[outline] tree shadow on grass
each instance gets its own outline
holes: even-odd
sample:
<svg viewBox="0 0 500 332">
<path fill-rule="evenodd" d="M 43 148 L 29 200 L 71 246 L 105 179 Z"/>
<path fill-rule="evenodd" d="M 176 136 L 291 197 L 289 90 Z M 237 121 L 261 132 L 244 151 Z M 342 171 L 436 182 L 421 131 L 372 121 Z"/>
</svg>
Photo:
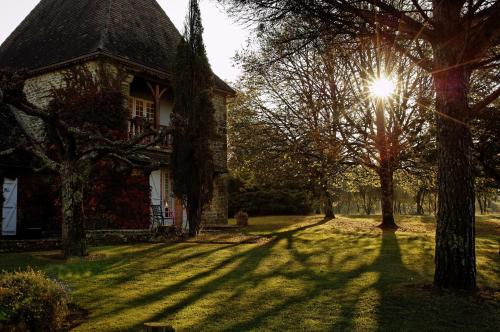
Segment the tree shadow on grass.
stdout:
<svg viewBox="0 0 500 332">
<path fill-rule="evenodd" d="M 320 296 L 325 292 L 340 292 L 352 281 L 366 273 L 374 272 L 379 274 L 378 279 L 374 284 L 368 287 L 362 287 L 356 296 L 348 296 L 349 300 L 344 300 L 340 309 L 342 313 L 338 322 L 331 327 L 337 329 L 348 330 L 353 326 L 357 305 L 365 292 L 373 288 L 383 295 L 390 282 L 394 281 L 394 276 L 386 275 L 392 269 L 396 269 L 400 274 L 403 267 L 400 252 L 394 232 L 384 232 L 379 257 L 369 264 L 363 264 L 355 269 L 343 271 L 327 271 L 323 273 L 314 270 L 315 266 L 309 263 L 310 259 L 321 253 L 321 245 L 319 252 L 313 250 L 307 253 L 302 252 L 296 247 L 295 242 L 307 243 L 307 240 L 295 238 L 299 232 L 322 225 L 328 221 L 322 222 L 282 232 L 276 233 L 274 239 L 265 246 L 256 247 L 231 257 L 210 269 L 168 287 L 154 294 L 154 298 L 158 300 L 171 295 L 181 287 L 188 285 L 196 280 L 207 277 L 232 263 L 239 263 L 236 267 L 204 284 L 191 294 L 183 299 L 165 307 L 159 312 L 149 317 L 146 321 L 156 321 L 168 318 L 187 307 L 215 292 L 225 286 L 234 285 L 233 295 L 227 300 L 231 301 L 244 296 L 248 289 L 254 289 L 268 280 L 273 278 L 282 277 L 287 280 L 299 280 L 307 282 L 309 290 L 301 294 L 287 297 L 285 301 L 279 302 L 248 319 L 243 320 L 219 330 L 230 331 L 246 330 L 261 327 L 270 319 L 297 305 L 304 305 Z M 264 259 L 270 255 L 274 247 L 282 241 L 286 241 L 285 247 L 292 255 L 294 263 L 298 263 L 302 268 L 298 270 L 286 262 L 265 273 L 254 273 Z M 225 314 L 216 310 L 195 328 L 199 328 Z M 251 301 L 250 305 L 269 302 L 268 294 L 263 294 Z M 127 303 L 126 308 L 130 305 L 142 305 L 152 300 L 150 296 Z M 335 263 L 339 266 L 347 263 L 352 256 L 347 255 Z M 232 308 L 234 310 L 248 311 L 247 302 Z M 381 305 L 378 310 L 385 313 L 385 308 Z M 391 262 L 391 267 L 387 268 L 387 262 Z M 134 327 L 139 328 L 143 321 Z M 382 298 L 380 304 L 384 303 Z"/>
<path fill-rule="evenodd" d="M 358 312 L 361 302 L 367 298 L 363 296 L 374 289 L 379 298 L 373 309 L 367 311 L 374 313 L 376 322 L 383 331 L 386 324 L 387 312 L 391 310 L 385 303 L 383 296 L 390 285 L 395 279 L 390 271 L 395 270 L 400 274 L 402 269 L 409 273 L 403 266 L 397 239 L 393 231 L 384 231 L 379 255 L 372 263 L 365 263 L 352 270 L 341 271 L 339 267 L 348 262 L 351 256 L 344 257 L 336 263 L 338 271 L 333 270 L 326 273 L 318 273 L 308 261 L 318 253 L 312 252 L 305 254 L 299 251 L 292 239 L 288 238 L 287 248 L 292 252 L 293 256 L 303 267 L 300 271 L 292 272 L 282 268 L 274 272 L 285 276 L 289 279 L 301 279 L 307 281 L 310 290 L 297 296 L 290 297 L 286 300 L 256 315 L 250 319 L 242 321 L 227 327 L 222 331 L 243 331 L 258 328 L 264 328 L 267 322 L 284 313 L 290 312 L 289 308 L 309 306 L 313 309 L 319 305 L 336 305 L 337 319 L 333 322 L 329 322 L 328 315 L 324 315 L 325 321 L 316 323 L 316 328 L 312 327 L 290 325 L 291 329 L 300 329 L 307 328 L 323 330 L 348 331 L 363 328 L 356 325 L 356 321 L 364 312 Z M 361 284 L 356 291 L 343 295 L 337 296 L 330 302 L 327 294 L 343 293 L 347 287 L 354 287 L 350 284 L 357 279 L 369 274 L 374 272 L 376 281 L 372 283 L 368 279 L 366 285 Z M 209 317 L 206 321 L 206 324 L 215 317 Z M 295 317 L 297 322 L 305 317 Z M 341 300 L 341 303 L 334 303 L 334 299 Z M 326 307 L 325 314 L 329 311 Z"/>
<path fill-rule="evenodd" d="M 272 238 L 268 243 L 258 246 L 249 246 L 250 249 L 237 254 L 225 259 L 211 268 L 169 286 L 152 294 L 136 299 L 125 304 L 122 308 L 125 309 L 132 305 L 143 305 L 155 299 L 162 299 L 171 295 L 196 281 L 210 276 L 234 263 L 239 264 L 234 268 L 232 268 L 227 272 L 209 281 L 190 295 L 178 302 L 164 308 L 160 312 L 137 324 L 134 328 L 139 328 L 147 321 L 156 321 L 173 314 L 192 304 L 202 298 L 231 283 L 237 283 L 242 280 L 250 281 L 252 287 L 257 287 L 263 280 L 256 279 L 248 280 L 249 272 L 256 270 L 264 259 L 269 256 L 275 246 L 283 240 L 289 240 L 296 234 L 305 230 L 322 225 L 330 220 L 324 219 L 321 221 L 285 231 L 274 233 Z"/>
<path fill-rule="evenodd" d="M 205 250 L 205 246 L 189 245 L 200 252 L 182 254 L 177 258 L 170 258 L 148 269 L 149 255 L 136 262 L 120 262 L 109 270 L 122 273 L 111 281 L 115 287 L 130 285 L 136 287 L 134 279 L 146 271 L 177 269 L 188 270 L 190 263 L 197 268 L 191 273 L 183 274 L 180 279 L 158 284 L 117 303 L 112 303 L 109 310 L 102 310 L 91 318 L 117 321 L 131 313 L 133 309 L 140 308 L 136 323 L 122 323 L 121 329 L 139 330 L 145 322 L 182 320 L 182 329 L 227 331 L 262 330 L 427 330 L 435 323 L 440 331 L 450 326 L 448 321 L 443 322 L 434 302 L 436 298 L 422 294 L 422 289 L 411 284 L 429 282 L 428 275 L 407 269 L 403 263 L 401 241 L 412 248 L 422 244 L 406 234 L 398 236 L 392 231 L 385 231 L 381 235 L 367 234 L 359 235 L 336 233 L 333 237 L 321 233 L 326 231 L 321 227 L 327 220 L 287 230 L 274 233 L 272 239 L 266 245 L 239 245 L 219 246 Z M 485 310 L 485 315 L 494 315 L 494 309 L 482 308 L 473 311 L 465 317 L 471 317 Z M 424 252 L 417 252 L 429 264 L 432 255 L 426 247 Z M 442 316 L 451 321 L 458 319 L 452 312 Z M 197 266 L 200 259 L 209 264 L 208 268 Z M 443 306 L 449 305 L 450 299 L 438 299 Z M 153 252 L 155 257 L 162 259 L 162 253 Z M 407 261 L 409 252 L 407 247 L 404 251 Z M 176 254 L 170 248 L 167 255 Z"/>
<path fill-rule="evenodd" d="M 476 323 L 457 316 L 453 309 L 443 316 L 437 310 L 454 302 L 454 298 L 439 298 L 422 287 L 426 278 L 415 271 L 409 270 L 403 262 L 401 245 L 394 231 L 384 231 L 380 237 L 380 247 L 371 249 L 372 257 L 351 268 L 346 268 L 354 257 L 337 252 L 329 252 L 333 259 L 326 259 L 324 263 L 329 264 L 333 261 L 333 268 L 324 269 L 315 261 L 317 257 L 325 254 L 331 239 L 315 241 L 313 248 L 309 248 L 310 243 L 304 236 L 298 237 L 299 229 L 276 233 L 276 238 L 269 245 L 248 250 L 231 259 L 236 265 L 226 272 L 203 284 L 187 296 L 163 307 L 161 311 L 149 317 L 148 321 L 169 320 L 181 311 L 218 293 L 223 288 L 232 290 L 231 296 L 219 299 L 208 315 L 202 319 L 194 319 L 188 329 L 198 330 L 236 331 L 255 330 L 332 330 L 338 331 L 367 330 L 387 331 L 392 330 L 408 330 L 419 331 L 431 328 L 443 331 L 451 328 L 474 327 Z M 259 271 L 259 265 L 267 258 L 275 254 L 272 249 L 285 250 L 291 255 L 291 261 L 285 261 L 266 271 Z M 274 289 L 267 289 L 266 293 L 257 293 L 252 291 L 277 279 L 282 279 L 284 283 L 290 283 L 290 289 L 297 285 L 308 285 L 297 292 L 282 292 L 287 284 L 280 284 Z M 496 312 L 485 305 L 482 309 L 476 309 L 466 317 L 473 317 L 483 311 L 483 319 Z M 363 255 L 362 241 L 350 238 Z M 414 246 L 414 238 L 404 235 L 405 244 Z M 205 274 L 214 273 L 225 265 L 215 267 Z M 424 254 L 428 259 L 433 256 L 425 250 Z M 435 300 L 442 305 L 432 305 Z M 471 310 L 474 305 L 467 305 Z"/>
<path fill-rule="evenodd" d="M 329 220 L 322 220 L 316 223 L 273 234 L 273 238 L 264 245 L 258 246 L 248 245 L 250 249 L 237 254 L 233 254 L 217 263 L 211 268 L 192 275 L 159 290 L 145 293 L 122 302 L 118 305 L 114 305 L 112 309 L 103 311 L 100 314 L 92 316 L 95 320 L 104 316 L 115 315 L 119 315 L 123 311 L 133 307 L 149 305 L 161 300 L 178 292 L 205 278 L 209 278 L 216 273 L 234 263 L 238 263 L 241 260 L 238 267 L 230 270 L 227 274 L 210 281 L 197 292 L 178 303 L 167 308 L 168 312 L 176 312 L 196 301 L 200 298 L 225 285 L 227 280 L 238 280 L 243 277 L 246 272 L 252 270 L 258 266 L 261 260 L 265 258 L 276 244 L 284 238 L 293 236 L 296 233 L 325 223 Z M 228 250 L 241 245 L 235 244 L 220 246 L 171 260 L 155 266 L 154 270 L 160 270 L 171 269 L 182 264 L 202 257 L 206 258 L 213 254 L 223 250 Z M 147 263 L 144 259 L 140 262 L 132 263 L 125 265 L 111 267 L 117 271 L 120 271 L 123 276 L 119 278 L 115 278 L 112 282 L 116 287 L 120 287 L 119 283 L 126 283 L 133 282 L 134 276 L 139 276 L 144 273 L 144 268 L 143 264 Z M 191 247 L 200 248 L 200 245 L 192 244 Z M 147 321 L 157 320 L 157 317 L 153 317 Z M 124 271 L 131 272 L 131 274 L 123 275 Z M 141 324 L 136 327 L 138 328 L 143 325 Z"/>
</svg>

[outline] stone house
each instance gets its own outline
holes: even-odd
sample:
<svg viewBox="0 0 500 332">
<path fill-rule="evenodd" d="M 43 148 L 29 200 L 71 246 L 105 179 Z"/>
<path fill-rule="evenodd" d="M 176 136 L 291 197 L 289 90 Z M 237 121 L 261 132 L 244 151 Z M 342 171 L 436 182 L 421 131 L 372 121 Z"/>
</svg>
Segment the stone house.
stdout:
<svg viewBox="0 0 500 332">
<path fill-rule="evenodd" d="M 0 68 L 12 71 L 26 70 L 29 76 L 24 91 L 28 100 L 42 109 L 49 103 L 47 95 L 52 87 L 61 84 L 64 71 L 76 65 L 84 65 L 91 68 L 102 62 L 107 66 L 124 68 L 127 74 L 123 84 L 123 91 L 126 96 L 129 115 L 128 131 L 132 135 L 141 131 L 138 119 L 147 120 L 157 128 L 168 127 L 175 97 L 172 88 L 172 77 L 176 48 L 181 35 L 155 0 L 42 0 L 0 47 Z M 213 200 L 204 215 L 204 223 L 209 224 L 227 224 L 227 170 L 226 105 L 235 92 L 219 78 L 215 76 L 214 100 L 217 138 L 212 143 L 216 165 Z M 172 193 L 172 181 L 169 168 L 170 140 L 166 140 L 162 145 L 150 149 L 149 153 L 161 161 L 161 168 L 154 171 L 145 179 L 148 190 L 144 190 L 143 195 L 148 196 L 147 203 L 165 207 L 164 213 L 167 220 L 180 224 L 185 221 L 182 204 Z M 3 167 L 10 186 L 14 183 L 17 187 L 17 199 L 11 197 L 9 204 L 4 209 L 17 210 L 13 227 L 11 219 L 9 231 L 3 235 L 12 235 L 28 228 L 46 230 L 46 226 L 39 215 L 28 217 L 31 207 L 36 203 L 25 197 L 24 192 L 29 192 L 32 200 L 34 191 L 43 192 L 42 186 L 34 183 L 32 174 L 27 176 L 22 164 L 12 167 L 12 163 Z M 147 228 L 143 220 L 126 224 L 126 228 Z M 24 172 L 12 172 L 19 167 Z M 110 225 L 117 228 L 121 225 Z"/>
</svg>

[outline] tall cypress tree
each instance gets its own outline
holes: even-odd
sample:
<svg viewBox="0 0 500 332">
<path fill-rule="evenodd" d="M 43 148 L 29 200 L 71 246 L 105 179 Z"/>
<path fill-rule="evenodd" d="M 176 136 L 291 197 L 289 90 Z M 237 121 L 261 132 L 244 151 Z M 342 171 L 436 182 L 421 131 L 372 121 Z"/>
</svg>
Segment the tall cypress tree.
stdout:
<svg viewBox="0 0 500 332">
<path fill-rule="evenodd" d="M 184 35 L 179 43 L 177 51 L 174 88 L 175 100 L 173 111 L 173 121 L 176 128 L 173 139 L 173 150 L 171 161 L 173 180 L 173 189 L 176 196 L 182 199 L 187 211 L 187 217 L 189 225 L 189 236 L 197 236 L 201 229 L 201 220 L 204 207 L 211 201 L 213 190 L 214 166 L 213 155 L 209 145 L 215 131 L 214 108 L 212 103 L 213 83 L 214 78 L 207 57 L 202 37 L 203 29 L 198 1 L 190 0 L 189 9 Z"/>
</svg>

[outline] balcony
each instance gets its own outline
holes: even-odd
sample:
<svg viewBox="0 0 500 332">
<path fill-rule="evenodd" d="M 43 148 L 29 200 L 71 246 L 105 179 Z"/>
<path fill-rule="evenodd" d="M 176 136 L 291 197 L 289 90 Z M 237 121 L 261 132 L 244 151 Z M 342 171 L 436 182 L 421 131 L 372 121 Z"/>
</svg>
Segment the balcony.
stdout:
<svg viewBox="0 0 500 332">
<path fill-rule="evenodd" d="M 153 122 L 144 117 L 137 116 L 128 119 L 128 138 L 131 139 L 138 136 L 142 135 L 146 129 L 153 127 Z M 150 148 L 160 149 L 165 150 L 172 150 L 173 137 L 171 133 L 166 133 L 170 131 L 171 127 L 169 126 L 160 125 L 158 128 L 163 134 L 160 141 L 155 144 L 150 146 Z M 152 143 L 152 138 L 147 138 L 142 141 L 143 144 L 148 144 Z"/>
</svg>

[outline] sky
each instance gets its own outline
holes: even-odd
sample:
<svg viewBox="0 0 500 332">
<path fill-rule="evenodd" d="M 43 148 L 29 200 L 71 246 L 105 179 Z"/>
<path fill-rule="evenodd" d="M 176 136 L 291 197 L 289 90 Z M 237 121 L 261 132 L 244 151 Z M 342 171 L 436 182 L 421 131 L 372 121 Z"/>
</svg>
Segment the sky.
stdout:
<svg viewBox="0 0 500 332">
<path fill-rule="evenodd" d="M 250 32 L 230 18 L 227 15 L 214 0 L 201 0 L 200 8 L 202 15 L 202 22 L 204 26 L 204 39 L 206 46 L 207 52 L 213 71 L 220 77 L 229 82 L 235 82 L 241 70 L 234 66 L 232 59 L 237 51 L 242 49 Z M 22 21 L 37 4 L 40 0 L 0 0 L 0 42 L 1 44 Z M 188 6 L 188 0 L 157 0 L 181 33 L 182 32 Z"/>
</svg>

